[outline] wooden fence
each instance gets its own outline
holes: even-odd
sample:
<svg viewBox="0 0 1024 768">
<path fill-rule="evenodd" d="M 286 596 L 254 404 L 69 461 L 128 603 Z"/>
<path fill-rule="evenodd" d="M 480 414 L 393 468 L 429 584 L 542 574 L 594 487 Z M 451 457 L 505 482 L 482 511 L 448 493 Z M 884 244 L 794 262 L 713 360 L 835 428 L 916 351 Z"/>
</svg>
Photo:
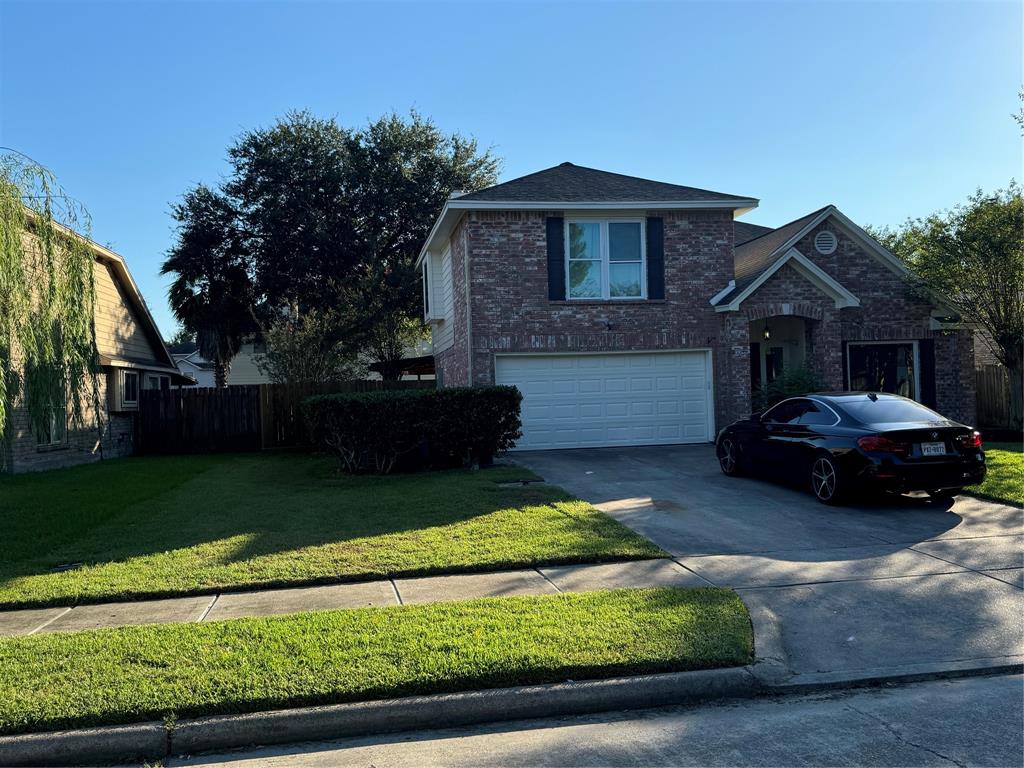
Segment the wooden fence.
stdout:
<svg viewBox="0 0 1024 768">
<path fill-rule="evenodd" d="M 400 382 L 356 381 L 331 384 L 289 385 L 269 384 L 220 388 L 186 388 L 167 390 L 143 390 L 140 394 L 136 444 L 137 452 L 143 454 L 178 454 L 257 451 L 262 449 L 292 447 L 302 444 L 305 434 L 301 414 L 301 402 L 310 395 L 349 392 L 375 391 L 394 388 L 434 389 L 434 381 L 404 381 Z"/>
<path fill-rule="evenodd" d="M 976 382 L 977 422 L 980 427 L 1007 429 L 1011 427 L 1009 378 L 1006 369 L 999 365 L 987 365 L 976 368 Z"/>
</svg>

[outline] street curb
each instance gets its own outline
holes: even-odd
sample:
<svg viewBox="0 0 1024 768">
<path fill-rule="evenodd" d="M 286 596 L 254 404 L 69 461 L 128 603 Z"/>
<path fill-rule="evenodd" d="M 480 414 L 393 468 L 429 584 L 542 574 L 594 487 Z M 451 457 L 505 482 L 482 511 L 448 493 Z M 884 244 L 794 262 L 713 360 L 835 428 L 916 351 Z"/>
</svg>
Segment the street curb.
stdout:
<svg viewBox="0 0 1024 768">
<path fill-rule="evenodd" d="M 762 692 L 769 694 L 799 694 L 841 689 L 847 689 L 937 680 L 1024 673 L 1024 656 L 1011 656 L 987 659 L 978 659 L 950 662 L 933 662 L 868 669 L 793 675 L 783 682 L 763 685 Z"/>
<path fill-rule="evenodd" d="M 58 765 L 106 763 L 131 759 L 160 759 L 167 756 L 247 746 L 321 740 L 515 720 L 594 713 L 603 711 L 657 707 L 697 700 L 753 696 L 761 689 L 749 666 L 730 668 L 497 689 L 232 715 L 212 716 L 178 721 L 170 728 L 154 723 L 0 737 L 0 765 Z"/>
</svg>

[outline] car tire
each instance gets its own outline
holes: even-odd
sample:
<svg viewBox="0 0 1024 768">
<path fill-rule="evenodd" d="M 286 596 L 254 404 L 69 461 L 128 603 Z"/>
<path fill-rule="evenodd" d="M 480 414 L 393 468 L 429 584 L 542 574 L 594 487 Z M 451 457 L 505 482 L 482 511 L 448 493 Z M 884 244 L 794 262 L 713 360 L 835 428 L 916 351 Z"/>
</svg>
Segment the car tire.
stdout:
<svg viewBox="0 0 1024 768">
<path fill-rule="evenodd" d="M 743 470 L 739 453 L 739 447 L 735 439 L 731 436 L 727 436 L 720 441 L 716 452 L 718 457 L 720 468 L 725 476 L 735 477 L 743 474 Z"/>
<path fill-rule="evenodd" d="M 828 505 L 837 505 L 842 501 L 846 491 L 844 479 L 834 458 L 830 454 L 822 453 L 814 456 L 811 463 L 810 479 L 811 489 L 818 501 Z"/>
</svg>

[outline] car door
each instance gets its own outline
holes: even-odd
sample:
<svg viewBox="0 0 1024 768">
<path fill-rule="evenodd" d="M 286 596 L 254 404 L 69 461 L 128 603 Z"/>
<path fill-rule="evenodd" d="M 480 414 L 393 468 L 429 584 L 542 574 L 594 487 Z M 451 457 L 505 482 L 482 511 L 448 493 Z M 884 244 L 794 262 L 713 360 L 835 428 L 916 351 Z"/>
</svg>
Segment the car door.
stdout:
<svg viewBox="0 0 1024 768">
<path fill-rule="evenodd" d="M 762 422 L 764 433 L 762 440 L 763 461 L 765 468 L 775 472 L 791 475 L 794 469 L 793 465 L 799 457 L 801 444 L 807 433 L 807 427 L 799 424 L 800 418 L 810 405 L 808 400 L 801 398 L 791 398 L 780 403 L 765 413 Z"/>
</svg>

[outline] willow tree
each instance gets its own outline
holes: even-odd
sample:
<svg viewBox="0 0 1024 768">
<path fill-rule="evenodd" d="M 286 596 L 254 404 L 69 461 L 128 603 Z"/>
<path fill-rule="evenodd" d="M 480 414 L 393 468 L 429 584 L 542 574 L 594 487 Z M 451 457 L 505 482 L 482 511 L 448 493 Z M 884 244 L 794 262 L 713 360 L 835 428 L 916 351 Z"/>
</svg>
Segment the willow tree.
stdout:
<svg viewBox="0 0 1024 768">
<path fill-rule="evenodd" d="M 30 425 L 37 434 L 48 431 L 54 410 L 67 411 L 69 427 L 83 428 L 90 416 L 99 430 L 97 359 L 94 320 L 94 256 L 88 240 L 89 218 L 83 207 L 63 193 L 51 172 L 16 152 L 0 152 L 0 435 L 9 436 L 13 404 L 20 400 L 27 409 Z"/>
</svg>

